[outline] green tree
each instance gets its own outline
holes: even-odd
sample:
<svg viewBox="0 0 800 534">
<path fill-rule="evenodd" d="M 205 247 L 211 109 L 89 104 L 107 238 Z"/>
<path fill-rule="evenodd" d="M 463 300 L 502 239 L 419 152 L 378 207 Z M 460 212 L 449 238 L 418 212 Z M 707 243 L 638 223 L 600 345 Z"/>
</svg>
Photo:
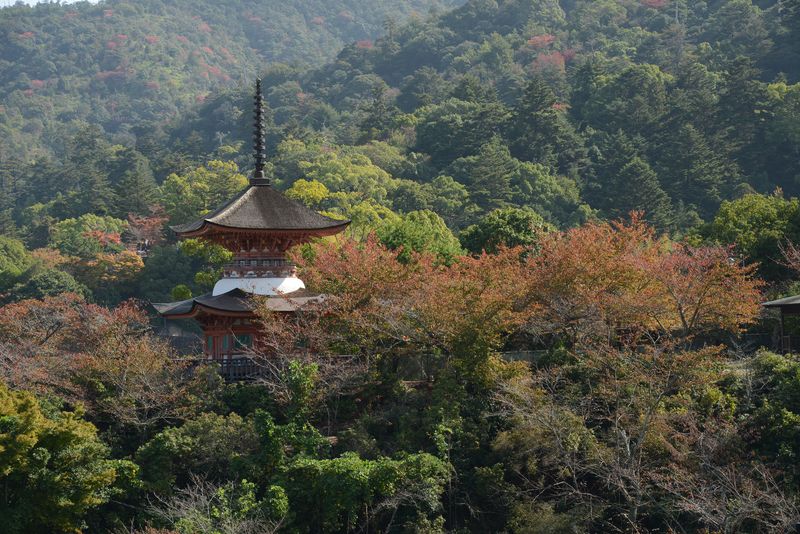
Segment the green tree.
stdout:
<svg viewBox="0 0 800 534">
<path fill-rule="evenodd" d="M 142 154 L 135 150 L 125 150 L 116 163 L 112 174 L 116 179 L 113 185 L 117 201 L 112 212 L 121 218 L 125 218 L 128 214 L 145 215 L 150 213 L 150 209 L 158 201 L 158 188 L 148 161 Z"/>
<path fill-rule="evenodd" d="M 488 211 L 507 205 L 513 195 L 512 181 L 519 166 L 519 161 L 512 157 L 508 148 L 500 136 L 495 136 L 479 148 L 477 154 L 461 158 L 453 162 L 447 171 L 458 181 L 464 184 L 470 192 L 471 200 L 483 210 Z"/>
<path fill-rule="evenodd" d="M 89 511 L 107 502 L 113 496 L 115 480 L 134 478 L 135 466 L 129 461 L 109 459 L 109 448 L 98 438 L 96 428 L 90 423 L 83 420 L 81 412 L 60 411 L 54 407 L 45 405 L 30 393 L 11 391 L 0 382 L 0 483 L 4 489 L 0 495 L 0 511 L 4 520 L 3 530 L 10 533 L 78 531 Z"/>
<path fill-rule="evenodd" d="M 325 185 L 315 180 L 306 180 L 301 178 L 294 182 L 292 186 L 285 192 L 286 196 L 299 201 L 308 207 L 316 209 L 330 196 L 330 192 Z"/>
<path fill-rule="evenodd" d="M 591 216 L 591 209 L 581 198 L 578 186 L 575 181 L 568 177 L 554 174 L 548 167 L 537 163 L 521 162 L 512 181 L 515 190 L 513 199 L 514 203 L 531 208 L 552 224 L 563 227 L 576 225 L 585 222 Z"/>
<path fill-rule="evenodd" d="M 237 481 L 246 476 L 253 476 L 256 467 L 253 463 L 254 456 L 259 447 L 259 441 L 252 420 L 245 420 L 235 414 L 224 416 L 213 414 L 203 414 L 179 427 L 167 428 L 140 447 L 136 453 L 136 461 L 141 469 L 141 477 L 148 489 L 166 495 L 189 484 L 192 476 L 202 475 L 205 480 L 216 482 Z"/>
<path fill-rule="evenodd" d="M 280 482 L 289 498 L 291 523 L 303 531 L 340 532 L 354 529 L 360 524 L 380 528 L 393 520 L 402 523 L 423 518 L 435 519 L 440 511 L 440 499 L 450 474 L 448 468 L 443 461 L 429 454 L 409 454 L 396 460 L 384 457 L 373 460 L 362 459 L 353 452 L 337 458 L 320 460 L 302 457 L 289 465 Z M 371 509 L 376 510 L 374 515 L 368 514 Z"/>
<path fill-rule="evenodd" d="M 396 188 L 396 181 L 385 171 L 371 162 L 368 157 L 360 154 L 338 153 L 332 152 L 318 156 L 312 160 L 300 162 L 299 166 L 309 180 L 319 182 L 333 192 L 353 193 L 357 194 L 363 199 L 371 199 L 380 204 L 387 204 L 389 195 Z"/>
<path fill-rule="evenodd" d="M 8 289 L 32 266 L 33 260 L 22 242 L 12 238 L 0 235 L 0 291 L 4 291 Z"/>
<path fill-rule="evenodd" d="M 721 200 L 731 195 L 740 178 L 736 165 L 728 161 L 720 151 L 711 146 L 703 134 L 692 125 L 687 124 L 683 126 L 660 147 L 657 167 L 662 187 L 672 198 L 697 207 L 702 218 L 712 217 Z"/>
<path fill-rule="evenodd" d="M 173 174 L 169 176 L 161 186 L 161 201 L 172 223 L 187 223 L 220 207 L 248 185 L 248 179 L 240 173 L 236 163 L 216 160 L 212 160 L 204 166 L 198 167 L 183 175 Z"/>
<path fill-rule="evenodd" d="M 49 245 L 57 249 L 64 255 L 78 257 L 84 259 L 90 259 L 102 252 L 118 252 L 124 249 L 121 243 L 121 235 L 127 227 L 128 222 L 108 216 L 100 216 L 88 213 L 74 219 L 66 219 L 55 224 L 51 232 Z"/>
<path fill-rule="evenodd" d="M 557 109 L 557 100 L 553 90 L 538 76 L 532 79 L 514 108 L 506 136 L 509 140 L 509 146 L 513 155 L 520 160 L 530 161 L 557 168 L 562 173 L 574 177 L 578 173 L 583 150 L 582 141 L 569 122 L 565 113 Z"/>
<path fill-rule="evenodd" d="M 761 274 L 771 279 L 782 278 L 788 275 L 786 269 L 777 264 L 776 260 L 780 254 L 780 245 L 787 241 L 798 242 L 800 238 L 800 202 L 797 198 L 785 199 L 778 193 L 771 195 L 749 194 L 733 201 L 724 201 L 712 222 L 701 228 L 701 235 L 713 242 L 732 245 L 749 261 L 759 263 Z"/>
<path fill-rule="evenodd" d="M 494 253 L 502 246 L 510 247 L 521 246 L 529 247 L 536 244 L 542 234 L 553 229 L 537 213 L 530 209 L 510 208 L 504 208 L 492 212 L 483 217 L 479 222 L 464 229 L 459 236 L 462 245 L 469 251 L 475 254 L 479 254 L 483 252 Z"/>
<path fill-rule="evenodd" d="M 388 222 L 377 228 L 378 239 L 387 247 L 394 250 L 401 250 L 400 257 L 404 260 L 410 259 L 411 252 L 430 252 L 436 254 L 445 262 L 449 262 L 462 253 L 459 242 L 453 235 L 442 219 L 435 213 L 428 210 L 413 211 L 402 216 L 396 220 Z"/>
<path fill-rule="evenodd" d="M 601 136 L 599 145 L 594 153 L 594 168 L 595 176 L 585 192 L 585 197 L 593 208 L 599 209 L 606 218 L 624 218 L 632 211 L 643 211 L 646 219 L 664 231 L 672 226 L 672 212 L 670 200 L 659 184 L 658 177 L 646 161 L 639 154 L 633 142 L 621 131 L 609 136 Z"/>
<path fill-rule="evenodd" d="M 83 297 L 87 298 L 91 295 L 91 291 L 87 287 L 76 280 L 73 276 L 66 272 L 58 269 L 48 269 L 35 273 L 26 280 L 18 283 L 11 288 L 10 295 L 11 299 L 15 301 L 30 299 L 41 299 L 47 296 L 53 296 L 65 293 L 75 293 Z"/>
<path fill-rule="evenodd" d="M 494 135 L 501 133 L 509 116 L 508 110 L 501 103 L 480 103 L 451 99 L 439 105 L 423 108 L 419 112 L 420 118 L 416 128 L 417 136 L 416 150 L 430 154 L 434 166 L 441 168 L 459 158 L 474 154 Z"/>
</svg>

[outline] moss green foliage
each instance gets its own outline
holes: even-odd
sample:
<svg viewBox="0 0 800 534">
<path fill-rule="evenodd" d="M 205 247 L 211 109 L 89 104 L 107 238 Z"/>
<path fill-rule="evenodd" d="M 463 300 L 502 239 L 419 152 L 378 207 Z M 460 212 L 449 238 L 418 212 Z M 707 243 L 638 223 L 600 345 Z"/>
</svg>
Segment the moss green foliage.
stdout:
<svg viewBox="0 0 800 534">
<path fill-rule="evenodd" d="M 425 252 L 434 253 L 446 262 L 454 260 L 462 251 L 459 243 L 442 219 L 436 213 L 427 210 L 423 211 L 414 211 L 404 215 L 399 219 L 387 222 L 378 228 L 377 234 L 382 243 L 391 249 L 401 250 L 400 255 L 405 261 L 409 259 L 412 252 Z"/>
<path fill-rule="evenodd" d="M 100 125 L 121 140 L 128 138 L 130 129 L 146 122 L 158 128 L 173 114 L 204 99 L 211 92 L 225 90 L 244 78 L 249 79 L 265 64 L 278 62 L 316 64 L 330 59 L 345 43 L 357 40 L 369 41 L 378 36 L 387 17 L 396 22 L 416 12 L 425 13 L 429 8 L 453 5 L 453 0 L 426 2 L 420 0 L 361 2 L 355 0 L 327 1 L 260 2 L 241 0 L 223 5 L 185 0 L 176 3 L 157 0 L 135 3 L 116 0 L 103 5 L 77 3 L 62 7 L 42 3 L 32 8 L 27 6 L 4 9 L 0 13 L 0 89 L 5 97 L 0 117 L 0 130 L 7 134 L 16 129 L 7 148 L 20 154 L 35 154 L 49 145 L 47 130 L 54 125 L 60 131 L 75 131 L 86 120 Z"/>
<path fill-rule="evenodd" d="M 32 259 L 24 244 L 18 240 L 0 235 L 0 291 L 4 291 L 10 288 L 23 274 L 32 265 Z"/>
<path fill-rule="evenodd" d="M 65 293 L 75 293 L 82 296 L 87 297 L 91 295 L 91 291 L 84 285 L 79 282 L 71 275 L 67 272 L 57 269 L 46 269 L 37 272 L 25 280 L 13 286 L 9 292 L 9 300 L 40 299 L 49 296 L 53 296 Z"/>
<path fill-rule="evenodd" d="M 127 226 L 126 222 L 109 216 L 98 216 L 91 213 L 87 213 L 75 219 L 65 219 L 55 224 L 51 231 L 50 246 L 57 249 L 66 256 L 73 256 L 85 259 L 90 258 L 101 252 L 117 252 L 122 250 L 121 235 Z"/>
<path fill-rule="evenodd" d="M 238 172 L 236 163 L 213 160 L 204 165 L 182 175 L 172 174 L 166 178 L 161 188 L 161 199 L 171 222 L 176 223 L 187 223 L 212 211 L 226 202 L 247 186 L 247 178 Z"/>
<path fill-rule="evenodd" d="M 97 429 L 90 423 L 83 420 L 80 412 L 61 412 L 56 407 L 41 402 L 29 392 L 9 390 L 4 384 L 0 384 L 0 483 L 4 489 L 0 501 L 5 531 L 10 533 L 40 531 L 73 531 L 79 529 L 87 512 L 107 502 L 114 494 L 114 483 L 119 478 L 130 478 L 135 472 L 135 466 L 130 462 L 109 460 L 109 448 L 97 437 Z"/>
<path fill-rule="evenodd" d="M 496 253 L 501 246 L 510 247 L 524 246 L 529 247 L 535 244 L 541 235 L 551 229 L 537 213 L 531 210 L 515 208 L 507 208 L 493 211 L 484 217 L 476 224 L 468 227 L 462 231 L 459 237 L 463 246 L 472 253 L 480 254 L 481 252 Z"/>
<path fill-rule="evenodd" d="M 798 525 L 800 392 L 797 356 L 762 352 L 730 358 L 708 348 L 735 338 L 739 319 L 758 307 L 756 284 L 715 301 L 734 270 L 746 279 L 754 262 L 770 293 L 783 293 L 796 276 L 778 263 L 783 245 L 800 240 L 800 3 L 796 0 L 465 0 L 110 1 L 0 9 L 0 357 L 0 528 L 13 532 L 459 532 L 789 532 Z M 121 298 L 161 302 L 203 294 L 212 287 L 232 253 L 193 239 L 178 244 L 169 227 L 207 215 L 247 187 L 251 166 L 253 76 L 263 78 L 269 177 L 287 196 L 325 215 L 353 222 L 343 237 L 307 245 L 301 253 L 308 285 L 330 294 L 330 314 L 304 310 L 291 325 L 270 314 L 267 355 L 260 381 L 225 385 L 213 368 L 182 360 L 149 331 L 152 319 Z M 693 318 L 714 331 L 691 339 L 675 338 L 671 308 L 706 307 L 712 300 L 727 309 L 704 310 Z M 635 212 L 655 229 L 602 225 Z M 724 245 L 711 251 L 682 246 Z"/>
</svg>

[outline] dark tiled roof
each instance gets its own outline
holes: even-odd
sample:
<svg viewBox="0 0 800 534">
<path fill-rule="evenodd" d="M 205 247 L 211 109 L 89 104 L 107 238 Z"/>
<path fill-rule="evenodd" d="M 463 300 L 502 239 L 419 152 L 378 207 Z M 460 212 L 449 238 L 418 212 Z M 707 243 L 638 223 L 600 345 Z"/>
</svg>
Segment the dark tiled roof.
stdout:
<svg viewBox="0 0 800 534">
<path fill-rule="evenodd" d="M 796 295 L 775 300 L 763 303 L 762 306 L 767 307 L 780 307 L 785 306 L 800 305 L 800 295 Z"/>
<path fill-rule="evenodd" d="M 207 224 L 233 228 L 268 230 L 333 230 L 338 228 L 342 230 L 349 224 L 349 220 L 336 220 L 319 214 L 300 203 L 290 199 L 270 185 L 251 185 L 239 195 L 219 209 L 196 221 L 186 224 L 171 227 L 178 234 L 192 233 L 202 229 Z"/>
<path fill-rule="evenodd" d="M 226 293 L 215 296 L 209 293 L 186 300 L 168 303 L 152 303 L 153 306 L 159 314 L 166 317 L 187 315 L 192 313 L 198 305 L 211 310 L 240 313 L 253 311 L 252 303 L 250 299 L 251 295 L 239 289 L 235 289 Z M 311 293 L 305 290 L 300 290 L 284 296 L 273 296 L 267 298 L 267 308 L 273 311 L 286 312 L 294 311 L 311 302 L 323 300 L 324 296 Z"/>
</svg>

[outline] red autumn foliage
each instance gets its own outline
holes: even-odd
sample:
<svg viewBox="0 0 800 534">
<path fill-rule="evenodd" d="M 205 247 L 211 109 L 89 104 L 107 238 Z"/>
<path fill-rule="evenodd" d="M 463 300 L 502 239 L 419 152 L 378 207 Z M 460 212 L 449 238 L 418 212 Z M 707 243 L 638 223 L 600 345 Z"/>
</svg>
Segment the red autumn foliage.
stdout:
<svg viewBox="0 0 800 534">
<path fill-rule="evenodd" d="M 142 306 L 129 301 L 112 310 L 86 302 L 75 294 L 63 294 L 41 300 L 27 300 L 0 307 L 0 376 L 11 387 L 30 390 L 46 395 L 57 395 L 69 401 L 82 403 L 93 422 L 131 427 L 145 440 L 148 432 L 163 422 L 176 422 L 188 415 L 198 400 L 194 393 L 204 389 L 202 373 L 186 374 L 186 364 L 176 360 L 168 345 L 150 332 L 149 319 Z"/>
<path fill-rule="evenodd" d="M 536 72 L 552 69 L 562 71 L 565 67 L 565 56 L 560 52 L 557 51 L 549 53 L 540 53 L 534 61 L 531 68 Z"/>
<path fill-rule="evenodd" d="M 225 47 L 220 47 L 219 51 L 223 56 L 229 63 L 234 63 L 234 64 L 238 62 L 234 55 Z"/>
<path fill-rule="evenodd" d="M 541 34 L 543 35 L 532 36 L 527 42 L 528 45 L 534 48 L 543 48 L 551 44 L 555 41 L 556 37 L 551 34 Z"/>
<path fill-rule="evenodd" d="M 145 37 L 145 41 L 149 44 L 154 44 L 158 42 L 159 42 L 159 37 L 155 35 L 149 35 Z"/>
<path fill-rule="evenodd" d="M 561 51 L 562 54 L 566 62 L 568 62 L 573 61 L 577 54 L 576 50 L 569 48 L 571 49 L 566 49 Z"/>
<path fill-rule="evenodd" d="M 115 232 L 104 232 L 100 230 L 91 230 L 83 234 L 84 237 L 95 240 L 103 246 L 121 244 L 122 240 L 120 234 Z"/>
<path fill-rule="evenodd" d="M 198 25 L 197 30 L 202 33 L 211 33 L 212 29 L 209 24 L 208 24 L 204 22 Z"/>
<path fill-rule="evenodd" d="M 200 49 L 208 54 L 212 54 L 214 53 L 212 49 L 210 47 L 206 46 L 205 46 Z"/>
<path fill-rule="evenodd" d="M 129 73 L 126 70 L 118 69 L 111 71 L 103 71 L 99 72 L 95 75 L 96 79 L 104 81 L 111 79 L 123 79 L 127 77 Z"/>
<path fill-rule="evenodd" d="M 181 35 L 177 35 L 176 38 L 176 40 L 184 44 L 189 42 L 189 39 L 185 36 Z"/>
<path fill-rule="evenodd" d="M 337 17 L 342 20 L 350 22 L 354 21 L 355 19 L 354 15 L 348 11 L 345 10 L 338 12 Z"/>
<path fill-rule="evenodd" d="M 17 35 L 19 39 L 25 40 L 33 38 L 35 35 L 35 33 L 31 31 L 28 31 L 17 34 Z"/>
<path fill-rule="evenodd" d="M 149 81 L 144 84 L 147 89 L 156 90 L 160 89 L 160 84 L 156 81 Z"/>
<path fill-rule="evenodd" d="M 108 41 L 106 44 L 106 48 L 109 49 L 115 49 L 118 45 L 118 43 L 114 41 Z"/>
<path fill-rule="evenodd" d="M 356 42 L 356 47 L 360 49 L 372 49 L 374 45 L 373 41 L 371 40 L 360 40 Z"/>
<path fill-rule="evenodd" d="M 568 109 L 570 104 L 559 102 L 552 104 L 552 109 L 556 110 L 557 111 L 564 111 Z"/>
<path fill-rule="evenodd" d="M 541 334 L 555 330 L 577 342 L 588 337 L 608 338 L 624 330 L 634 342 L 648 331 L 685 338 L 716 330 L 736 331 L 759 316 L 761 282 L 754 277 L 754 267 L 741 265 L 730 260 L 730 251 L 724 247 L 689 247 L 656 237 L 653 230 L 635 213 L 631 222 L 591 223 L 564 233 L 548 234 L 542 241 L 540 254 L 530 259 L 529 296 L 533 312 L 532 328 Z"/>
<path fill-rule="evenodd" d="M 114 13 L 115 12 L 111 9 L 107 9 L 103 10 L 103 16 L 106 17 L 112 17 Z"/>
<path fill-rule="evenodd" d="M 509 280 L 519 280 L 525 272 L 519 249 L 506 249 L 495 255 L 484 255 L 476 258 L 462 257 L 449 266 L 441 265 L 433 255 L 415 255 L 410 263 L 399 261 L 396 252 L 384 248 L 373 235 L 360 243 L 347 239 L 337 243 L 323 242 L 315 246 L 313 260 L 296 258 L 308 286 L 330 295 L 321 306 L 321 318 L 316 332 L 305 332 L 314 340 L 315 348 L 326 354 L 367 354 L 391 347 L 395 351 L 399 345 L 410 354 L 440 351 L 445 354 L 455 354 L 468 344 L 479 352 L 489 347 L 498 347 L 504 335 L 516 329 L 525 319 L 524 309 L 515 306 L 519 288 Z"/>
<path fill-rule="evenodd" d="M 27 89 L 23 91 L 23 94 L 28 97 L 33 96 L 34 92 L 33 89 Z"/>
<path fill-rule="evenodd" d="M 164 226 L 169 219 L 162 206 L 156 205 L 150 207 L 150 214 L 147 216 L 138 215 L 131 213 L 127 215 L 128 226 L 127 232 L 130 236 L 130 242 L 135 245 L 146 242 L 151 246 L 159 245 L 164 240 Z"/>
<path fill-rule="evenodd" d="M 35 79 L 30 81 L 30 87 L 33 89 L 40 89 L 45 87 L 46 83 L 44 80 L 41 80 Z"/>
<path fill-rule="evenodd" d="M 118 41 L 124 41 L 128 39 L 128 36 L 125 34 L 118 34 L 113 38 Z"/>
<path fill-rule="evenodd" d="M 656 9 L 660 9 L 668 5 L 669 0 L 640 0 L 641 5 L 651 8 Z"/>
<path fill-rule="evenodd" d="M 315 16 L 317 17 L 312 18 L 310 22 L 315 25 L 324 25 L 325 21 L 324 17 L 320 16 Z"/>
<path fill-rule="evenodd" d="M 65 13 L 64 18 L 66 19 L 70 19 L 78 17 L 79 13 L 74 11 L 70 11 L 70 12 Z"/>
</svg>

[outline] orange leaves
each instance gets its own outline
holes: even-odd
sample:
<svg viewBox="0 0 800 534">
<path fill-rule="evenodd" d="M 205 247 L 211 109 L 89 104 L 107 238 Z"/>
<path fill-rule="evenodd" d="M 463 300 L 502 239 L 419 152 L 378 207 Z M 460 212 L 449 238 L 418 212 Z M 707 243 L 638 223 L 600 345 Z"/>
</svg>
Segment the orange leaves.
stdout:
<svg viewBox="0 0 800 534">
<path fill-rule="evenodd" d="M 531 259 L 527 286 L 531 303 L 539 307 L 539 315 L 532 319 L 539 331 L 569 331 L 576 342 L 581 336 L 613 336 L 621 331 L 642 334 L 646 332 L 670 333 L 686 337 L 714 329 L 737 331 L 741 324 L 751 322 L 758 314 L 760 282 L 753 278 L 753 268 L 742 266 L 730 260 L 728 250 L 722 247 L 693 248 L 656 237 L 651 229 L 635 214 L 630 223 L 591 223 L 563 234 L 550 235 L 543 241 L 540 255 Z"/>
<path fill-rule="evenodd" d="M 82 280 L 91 287 L 99 287 L 106 284 L 115 284 L 133 280 L 144 267 L 143 260 L 136 252 L 125 250 L 118 253 L 100 253 L 93 259 L 86 262 L 79 267 Z"/>
<path fill-rule="evenodd" d="M 544 48 L 548 46 L 553 43 L 556 39 L 555 35 L 549 34 L 542 34 L 531 37 L 527 42 L 528 45 L 534 48 Z"/>
<path fill-rule="evenodd" d="M 742 325 L 753 321 L 760 311 L 760 281 L 754 279 L 755 265 L 742 266 L 733 256 L 730 249 L 725 247 L 706 247 L 698 248 L 675 244 L 669 254 L 662 257 L 650 274 L 658 282 L 667 302 L 667 313 L 672 314 L 672 320 L 680 320 L 680 327 L 686 336 L 712 329 L 720 329 L 738 333 Z"/>
<path fill-rule="evenodd" d="M 327 293 L 325 311 L 340 336 L 343 331 L 352 347 L 367 350 L 403 346 L 409 350 L 424 351 L 439 350 L 445 353 L 480 351 L 484 352 L 498 346 L 502 333 L 512 330 L 525 319 L 514 307 L 517 290 L 514 280 L 523 274 L 519 250 L 505 250 L 496 255 L 486 255 L 476 258 L 461 257 L 450 266 L 440 265 L 431 255 L 416 255 L 407 263 L 398 262 L 396 253 L 385 248 L 372 236 L 362 243 L 346 240 L 336 243 L 322 243 L 315 246 L 312 261 L 300 261 L 302 269 L 301 275 L 312 290 Z"/>
</svg>

